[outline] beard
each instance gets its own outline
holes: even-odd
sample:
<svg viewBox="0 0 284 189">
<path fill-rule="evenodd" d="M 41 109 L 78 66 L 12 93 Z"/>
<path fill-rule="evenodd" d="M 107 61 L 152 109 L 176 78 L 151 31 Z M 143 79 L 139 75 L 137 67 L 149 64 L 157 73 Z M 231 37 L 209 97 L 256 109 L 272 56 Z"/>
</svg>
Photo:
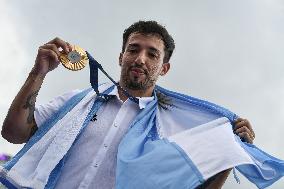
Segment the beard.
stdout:
<svg viewBox="0 0 284 189">
<path fill-rule="evenodd" d="M 135 64 L 127 68 L 122 68 L 121 76 L 121 80 L 125 88 L 133 90 L 145 90 L 155 85 L 157 79 L 151 72 L 148 72 L 148 70 L 143 68 L 141 65 L 139 65 Z M 132 68 L 136 68 L 140 69 L 144 71 L 144 74 L 141 76 L 131 76 L 131 70 Z M 144 78 L 141 78 L 142 77 Z"/>
</svg>

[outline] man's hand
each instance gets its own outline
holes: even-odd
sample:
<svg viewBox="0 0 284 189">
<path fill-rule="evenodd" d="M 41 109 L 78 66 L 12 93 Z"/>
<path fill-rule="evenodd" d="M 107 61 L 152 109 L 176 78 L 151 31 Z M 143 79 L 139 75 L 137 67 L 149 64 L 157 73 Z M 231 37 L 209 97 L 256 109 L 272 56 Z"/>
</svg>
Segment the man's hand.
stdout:
<svg viewBox="0 0 284 189">
<path fill-rule="evenodd" d="M 234 132 L 244 141 L 249 143 L 252 144 L 254 139 L 255 139 L 255 134 L 250 123 L 247 119 L 239 118 L 235 121 L 234 130 Z"/>
<path fill-rule="evenodd" d="M 68 43 L 57 37 L 47 43 L 39 47 L 38 52 L 36 59 L 34 69 L 33 67 L 33 72 L 38 74 L 45 75 L 50 71 L 51 71 L 56 68 L 59 64 L 59 57 L 63 50 L 66 54 L 72 50 L 72 46 Z M 59 50 L 62 49 L 62 51 Z"/>
</svg>

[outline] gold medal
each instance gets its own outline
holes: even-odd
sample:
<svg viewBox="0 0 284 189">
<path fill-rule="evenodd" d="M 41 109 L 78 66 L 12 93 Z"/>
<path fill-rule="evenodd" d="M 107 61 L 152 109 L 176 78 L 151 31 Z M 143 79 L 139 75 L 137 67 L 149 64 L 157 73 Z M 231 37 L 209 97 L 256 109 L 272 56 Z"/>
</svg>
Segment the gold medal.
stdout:
<svg viewBox="0 0 284 189">
<path fill-rule="evenodd" d="M 66 68 L 73 71 L 77 71 L 83 69 L 89 61 L 86 53 L 85 50 L 78 46 L 74 45 L 74 47 L 72 51 L 67 54 L 63 53 L 59 56 L 60 61 L 63 65 Z"/>
</svg>

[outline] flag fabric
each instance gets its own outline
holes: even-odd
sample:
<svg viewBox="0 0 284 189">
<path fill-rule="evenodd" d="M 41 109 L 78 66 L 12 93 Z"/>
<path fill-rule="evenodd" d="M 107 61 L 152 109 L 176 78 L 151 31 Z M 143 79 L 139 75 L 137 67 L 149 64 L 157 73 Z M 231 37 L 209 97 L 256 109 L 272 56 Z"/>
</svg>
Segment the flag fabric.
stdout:
<svg viewBox="0 0 284 189">
<path fill-rule="evenodd" d="M 239 137 L 233 133 L 233 123 L 239 117 L 234 113 L 215 104 L 156 86 L 153 94 L 154 98 L 135 118 L 119 145 L 117 156 L 116 179 L 116 189 L 156 189 L 181 188 L 192 189 L 204 183 L 207 179 L 224 170 L 235 167 L 250 181 L 260 188 L 264 188 L 271 185 L 284 175 L 284 162 L 266 153 L 255 146 L 241 141 Z M 101 106 L 109 99 L 107 95 L 115 86 L 121 88 L 103 69 L 101 65 L 87 52 L 90 65 L 90 82 L 92 87 L 74 96 L 43 124 L 20 151 L 0 169 L 0 181 L 9 188 L 25 188 L 48 189 L 54 187 L 66 160 L 69 150 Z M 98 85 L 98 68 L 114 83 Z M 137 98 L 133 97 L 122 89 L 125 94 L 131 100 L 137 103 Z"/>
<path fill-rule="evenodd" d="M 233 133 L 232 124 L 237 115 L 217 105 L 185 95 L 170 91 L 157 86 L 154 95 L 154 100 L 147 105 L 135 119 L 119 145 L 117 157 L 116 184 L 116 189 L 149 188 L 194 188 L 203 183 L 209 178 L 217 173 L 235 166 L 239 171 L 259 188 L 264 188 L 272 184 L 284 175 L 284 165 L 283 161 L 275 158 L 264 152 L 253 145 L 243 142 Z M 2 167 L 0 173 L 0 181 L 9 188 L 18 188 L 22 187 L 33 188 L 54 188 L 57 179 L 63 166 L 69 151 L 75 141 L 96 112 L 106 100 L 97 96 L 92 89 L 88 89 L 71 98 L 57 113 L 44 123 L 18 154 Z M 177 126 L 180 130 L 171 136 L 163 136 L 163 125 Z M 99 89 L 106 94 L 111 91 L 114 86 L 110 84 L 103 84 Z M 163 101 L 158 100 L 161 95 L 167 99 Z"/>
</svg>

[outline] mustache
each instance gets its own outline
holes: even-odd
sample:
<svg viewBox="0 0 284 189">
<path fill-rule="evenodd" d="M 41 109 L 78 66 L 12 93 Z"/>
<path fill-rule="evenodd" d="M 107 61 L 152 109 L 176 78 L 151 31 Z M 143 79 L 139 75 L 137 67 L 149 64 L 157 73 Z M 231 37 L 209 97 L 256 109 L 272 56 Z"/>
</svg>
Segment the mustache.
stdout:
<svg viewBox="0 0 284 189">
<path fill-rule="evenodd" d="M 129 71 L 134 68 L 138 69 L 143 70 L 144 74 L 148 75 L 146 74 L 148 74 L 148 70 L 146 69 L 141 65 L 137 64 L 134 64 L 129 67 Z"/>
</svg>

